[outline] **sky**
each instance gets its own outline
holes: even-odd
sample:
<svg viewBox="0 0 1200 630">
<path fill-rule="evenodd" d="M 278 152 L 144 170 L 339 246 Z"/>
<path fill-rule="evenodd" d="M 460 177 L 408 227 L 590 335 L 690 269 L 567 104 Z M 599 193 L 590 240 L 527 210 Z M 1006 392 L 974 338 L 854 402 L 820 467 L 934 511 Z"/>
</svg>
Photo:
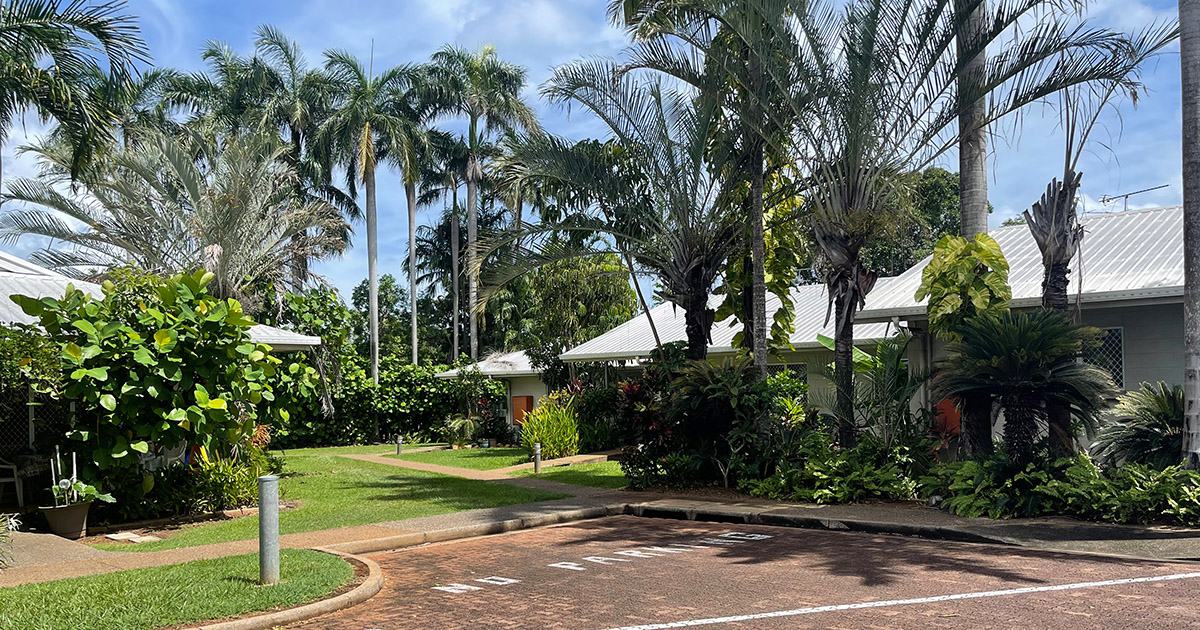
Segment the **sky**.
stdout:
<svg viewBox="0 0 1200 630">
<path fill-rule="evenodd" d="M 311 1 L 129 0 L 130 12 L 137 15 L 155 64 L 191 71 L 203 69 L 199 52 L 209 40 L 221 40 L 243 54 L 253 51 L 253 30 L 260 24 L 273 24 L 299 43 L 312 66 L 323 64 L 322 51 L 333 48 L 344 49 L 365 60 L 373 53 L 375 67 L 422 62 L 446 43 L 474 49 L 492 43 L 504 60 L 527 67 L 530 81 L 524 93 L 548 131 L 574 140 L 605 135 L 603 125 L 579 109 L 572 111 L 543 102 L 537 89 L 555 66 L 588 56 L 618 57 L 627 43 L 624 33 L 608 24 L 605 14 L 606 0 L 319 0 Z M 1182 201 L 1180 80 L 1177 45 L 1145 66 L 1141 77 L 1145 87 L 1135 108 L 1128 100 L 1106 114 L 1078 168 L 1083 174 L 1081 190 L 1084 213 L 1120 211 L 1124 203 L 1102 204 L 1099 199 L 1166 184 L 1166 188 L 1130 197 L 1128 209 L 1178 204 Z M 1037 200 L 1052 178 L 1062 176 L 1063 144 L 1056 112 L 1036 107 L 1025 112 L 1019 135 L 1005 125 L 995 129 L 989 166 L 989 198 L 995 209 L 989 223 L 993 229 Z M 402 276 L 406 268 L 407 217 L 403 189 L 396 173 L 379 174 L 379 272 Z M 1178 14 L 1173 0 L 1097 0 L 1089 4 L 1088 17 L 1096 23 L 1130 32 Z M 339 259 L 319 263 L 315 268 L 348 299 L 352 288 L 366 276 L 365 227 L 357 224 L 354 246 Z M 15 125 L 3 149 L 4 179 L 35 174 L 35 164 L 14 149 L 45 130 L 32 115 Z M 42 244 L 27 238 L 4 249 L 21 256 Z M 419 211 L 418 224 L 431 223 L 442 210 L 440 204 Z M 939 165 L 957 171 L 957 155 L 947 154 Z"/>
</svg>

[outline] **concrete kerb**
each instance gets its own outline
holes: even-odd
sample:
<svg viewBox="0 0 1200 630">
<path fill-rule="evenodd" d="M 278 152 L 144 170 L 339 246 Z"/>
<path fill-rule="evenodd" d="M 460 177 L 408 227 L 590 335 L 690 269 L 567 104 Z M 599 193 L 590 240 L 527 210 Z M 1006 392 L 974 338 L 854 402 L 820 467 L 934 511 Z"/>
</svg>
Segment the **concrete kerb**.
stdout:
<svg viewBox="0 0 1200 630">
<path fill-rule="evenodd" d="M 377 563 L 368 558 L 327 548 L 318 547 L 313 549 L 364 564 L 368 570 L 367 578 L 352 590 L 337 596 L 296 607 L 275 612 L 221 622 L 192 626 L 192 630 L 265 630 L 307 620 L 351 607 L 366 601 L 378 593 L 382 588 L 384 582 L 382 570 Z"/>
</svg>

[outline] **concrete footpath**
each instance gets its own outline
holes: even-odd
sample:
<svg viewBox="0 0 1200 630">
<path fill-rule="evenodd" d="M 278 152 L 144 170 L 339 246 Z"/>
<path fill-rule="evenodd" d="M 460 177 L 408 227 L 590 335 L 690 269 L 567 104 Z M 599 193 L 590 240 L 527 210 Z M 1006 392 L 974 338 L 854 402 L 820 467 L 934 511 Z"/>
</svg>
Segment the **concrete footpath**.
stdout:
<svg viewBox="0 0 1200 630">
<path fill-rule="evenodd" d="M 536 478 L 500 476 L 494 471 L 480 471 L 412 462 L 374 455 L 342 455 L 352 459 L 512 485 L 543 489 L 572 495 L 566 499 L 473 510 L 282 536 L 282 546 L 293 548 L 325 548 L 352 554 L 372 552 L 621 514 L 645 517 L 839 530 L 1127 556 L 1151 559 L 1200 560 L 1200 529 L 1151 526 L 1127 526 L 1091 523 L 1062 518 L 1044 518 L 1001 521 L 956 517 L 945 512 L 915 504 L 871 504 L 835 506 L 674 494 L 669 495 L 583 487 Z M 16 533 L 11 567 L 0 572 L 0 587 L 3 587 L 256 552 L 256 539 L 148 552 L 103 551 L 47 534 Z"/>
</svg>

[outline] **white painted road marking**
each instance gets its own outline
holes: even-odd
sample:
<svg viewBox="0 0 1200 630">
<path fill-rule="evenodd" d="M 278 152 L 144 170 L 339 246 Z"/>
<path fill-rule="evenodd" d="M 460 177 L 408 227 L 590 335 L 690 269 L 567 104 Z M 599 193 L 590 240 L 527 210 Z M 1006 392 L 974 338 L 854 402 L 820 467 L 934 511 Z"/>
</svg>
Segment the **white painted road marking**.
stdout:
<svg viewBox="0 0 1200 630">
<path fill-rule="evenodd" d="M 849 604 L 832 605 L 752 614 L 611 628 L 608 630 L 659 630 L 750 621 L 755 620 L 788 617 L 820 613 L 940 602 L 1058 591 L 1074 590 L 1132 584 L 1170 581 L 1200 578 L 1200 572 L 1180 574 L 1065 584 L 1052 586 L 1026 587 L 1013 589 L 935 596 L 909 599 L 878 601 Z"/>
</svg>

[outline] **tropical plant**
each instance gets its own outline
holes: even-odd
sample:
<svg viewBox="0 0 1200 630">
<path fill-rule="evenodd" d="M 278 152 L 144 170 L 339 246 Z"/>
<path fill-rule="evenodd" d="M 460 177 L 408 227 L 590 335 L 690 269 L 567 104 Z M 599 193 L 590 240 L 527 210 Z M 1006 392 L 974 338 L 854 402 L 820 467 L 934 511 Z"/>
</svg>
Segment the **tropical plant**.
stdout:
<svg viewBox="0 0 1200 630">
<path fill-rule="evenodd" d="M 320 199 L 295 197 L 294 172 L 279 159 L 285 150 L 274 137 L 260 136 L 213 138 L 194 133 L 179 137 L 156 132 L 77 177 L 75 193 L 67 194 L 58 190 L 69 167 L 69 154 L 52 144 L 35 150 L 50 176 L 12 181 L 5 199 L 37 205 L 41 209 L 12 209 L 0 216 L 0 240 L 10 243 L 29 233 L 72 245 L 73 249 L 43 249 L 30 255 L 35 261 L 74 276 L 84 276 L 129 263 L 161 275 L 208 269 L 215 275 L 208 290 L 215 295 L 244 300 L 254 309 L 257 286 L 270 285 L 300 292 L 313 277 L 296 278 L 290 267 L 298 256 L 312 261 L 339 254 L 348 244 L 349 230 L 337 209 Z"/>
<path fill-rule="evenodd" d="M 133 81 L 134 63 L 149 61 L 149 55 L 133 16 L 125 13 L 126 3 L 120 0 L 102 2 L 39 0 L 11 0 L 0 5 L 0 143 L 7 139 L 10 124 L 27 108 L 32 108 L 44 119 L 54 119 L 72 146 L 67 162 L 70 173 L 78 173 L 111 139 L 111 125 L 115 116 L 108 100 L 95 98 L 93 77 L 108 75 L 114 84 L 127 84 Z"/>
<path fill-rule="evenodd" d="M 1008 455 L 1017 466 L 1022 467 L 1033 461 L 1035 444 L 1040 428 L 1046 424 L 1045 406 L 1058 403 L 1069 406 L 1075 419 L 1092 426 L 1117 392 L 1111 378 L 1103 369 L 1078 360 L 1083 350 L 1097 342 L 1099 330 L 1073 323 L 1068 317 L 1053 311 L 1038 311 L 979 316 L 966 321 L 960 328 L 961 339 L 950 344 L 948 356 L 933 382 L 937 397 L 997 399 L 1004 413 L 1004 440 Z"/>
<path fill-rule="evenodd" d="M 1011 289 L 1008 284 L 1009 266 L 997 242 L 983 233 L 970 240 L 955 235 L 945 235 L 936 243 L 930 263 L 922 270 L 922 281 L 915 296 L 918 301 L 928 298 L 927 311 L 931 332 L 948 341 L 959 341 L 962 337 L 961 329 L 968 320 L 981 316 L 999 315 L 1008 311 L 1008 303 L 1011 298 Z"/>
<path fill-rule="evenodd" d="M 247 329 L 254 323 L 235 300 L 220 300 L 206 290 L 216 276 L 204 271 L 166 279 L 154 278 L 151 292 L 138 295 L 139 309 L 125 308 L 120 287 L 105 281 L 103 299 L 97 301 L 70 286 L 64 298 L 13 296 L 13 300 L 38 321 L 61 350 L 61 368 L 66 376 L 62 396 L 75 402 L 84 419 L 76 424 L 69 437 L 85 444 L 87 457 L 103 471 L 136 471 L 139 454 L 148 453 L 152 443 L 167 450 L 186 443 L 212 446 L 225 442 L 235 443 L 254 430 L 260 404 L 275 397 L 268 382 L 280 361 L 268 355 L 269 347 L 249 341 Z"/>
<path fill-rule="evenodd" d="M 1138 389 L 1122 395 L 1113 411 L 1114 419 L 1101 429 L 1091 449 L 1101 463 L 1109 466 L 1131 463 L 1148 465 L 1159 469 L 1180 463 L 1184 420 L 1184 389 L 1161 381 L 1156 383 L 1142 383 Z"/>
<path fill-rule="evenodd" d="M 411 144 L 417 124 L 399 104 L 405 98 L 415 79 L 416 71 L 410 66 L 400 66 L 388 69 L 377 75 L 347 51 L 326 51 L 326 74 L 333 100 L 331 113 L 318 130 L 318 141 L 330 147 L 331 154 L 346 170 L 347 186 L 354 197 L 356 182 L 361 182 L 365 190 L 365 213 L 367 228 L 367 252 L 368 260 L 370 359 L 372 380 L 379 382 L 379 339 L 377 259 L 378 255 L 376 181 L 376 164 L 389 154 L 412 155 L 417 149 Z"/>
<path fill-rule="evenodd" d="M 8 548 L 11 546 L 12 534 L 21 524 L 16 515 L 0 513 L 0 569 L 7 568 L 8 564 L 11 560 L 11 555 Z"/>
<path fill-rule="evenodd" d="M 579 451 L 579 429 L 577 415 L 573 407 L 573 400 L 558 403 L 544 400 L 535 408 L 527 413 L 520 429 L 521 446 L 533 457 L 535 444 L 541 444 L 541 455 L 543 459 L 555 459 L 576 455 Z"/>
<path fill-rule="evenodd" d="M 526 69 L 502 61 L 493 46 L 488 45 L 473 53 L 461 48 L 448 45 L 432 55 L 431 79 L 434 84 L 433 90 L 440 94 L 438 105 L 444 115 L 458 115 L 466 117 L 468 125 L 466 138 L 467 160 L 465 178 L 467 193 L 467 271 L 470 345 L 469 352 L 472 359 L 478 359 L 479 348 L 477 312 L 480 265 L 477 249 L 477 223 L 479 208 L 479 188 L 484 175 L 485 145 L 495 131 L 521 129 L 534 134 L 541 129 L 532 110 L 520 97 L 526 80 Z"/>
</svg>

